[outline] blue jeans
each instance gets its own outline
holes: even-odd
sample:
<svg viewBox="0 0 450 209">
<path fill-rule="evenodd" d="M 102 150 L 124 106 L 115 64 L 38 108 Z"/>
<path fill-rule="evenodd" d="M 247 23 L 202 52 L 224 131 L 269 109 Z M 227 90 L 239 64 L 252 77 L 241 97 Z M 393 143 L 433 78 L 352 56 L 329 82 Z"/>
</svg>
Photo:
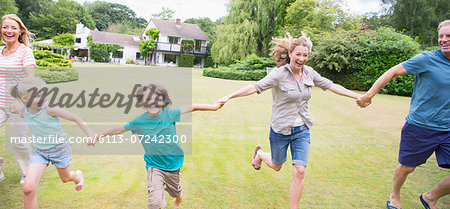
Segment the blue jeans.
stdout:
<svg viewBox="0 0 450 209">
<path fill-rule="evenodd" d="M 302 126 L 291 128 L 291 135 L 284 135 L 276 133 L 270 127 L 270 134 L 269 138 L 270 142 L 272 163 L 278 165 L 282 165 L 287 159 L 287 149 L 290 144 L 292 159 L 292 165 L 301 165 L 306 167 L 308 159 L 310 143 L 310 135 L 309 128 L 305 125 Z"/>
</svg>

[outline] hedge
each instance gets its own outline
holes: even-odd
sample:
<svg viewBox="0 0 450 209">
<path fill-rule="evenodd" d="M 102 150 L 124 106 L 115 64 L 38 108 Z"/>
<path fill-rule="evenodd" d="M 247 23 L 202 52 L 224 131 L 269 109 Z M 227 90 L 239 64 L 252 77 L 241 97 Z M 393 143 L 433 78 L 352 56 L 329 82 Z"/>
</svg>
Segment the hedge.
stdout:
<svg viewBox="0 0 450 209">
<path fill-rule="evenodd" d="M 36 62 L 37 66 L 42 67 L 72 67 L 72 63 L 62 55 L 54 53 L 50 51 L 46 50 L 33 50 L 33 52 Z"/>
<path fill-rule="evenodd" d="M 194 63 L 195 56 L 191 54 L 181 54 L 179 57 L 179 62 L 178 66 L 181 67 L 193 67 Z"/>
<path fill-rule="evenodd" d="M 210 77 L 226 79 L 237 80 L 259 80 L 266 76 L 266 69 L 275 67 L 276 63 L 270 58 L 258 57 L 255 55 L 251 55 L 244 60 L 237 63 L 233 64 L 228 67 L 218 68 L 206 68 L 203 72 L 203 76 Z"/>
<path fill-rule="evenodd" d="M 376 31 L 361 33 L 357 31 L 341 31 L 325 34 L 313 48 L 313 52 L 307 64 L 311 66 L 322 75 L 347 88 L 357 90 L 367 91 L 380 76 L 386 71 L 392 67 L 414 56 L 420 52 L 420 45 L 410 37 L 396 32 L 391 28 L 381 28 Z M 412 96 L 414 81 L 414 76 L 408 74 L 395 78 L 384 87 L 380 93 L 384 93 L 405 96 Z"/>
<path fill-rule="evenodd" d="M 36 71 L 36 75 L 40 76 L 46 83 L 53 83 L 66 82 L 71 81 L 78 80 L 78 73 L 75 69 L 67 68 L 37 68 Z"/>
<path fill-rule="evenodd" d="M 233 70 L 226 70 L 214 68 L 207 68 L 203 70 L 203 76 L 210 77 L 226 79 L 237 80 L 259 80 L 265 77 L 266 75 L 266 70 L 255 70 L 251 71 Z"/>
<path fill-rule="evenodd" d="M 53 83 L 66 82 L 71 81 L 78 80 L 78 72 L 72 68 L 72 63 L 63 56 L 46 50 L 33 50 L 34 58 L 35 56 L 37 66 L 36 71 L 36 75 L 41 76 L 46 83 Z"/>
<path fill-rule="evenodd" d="M 205 61 L 204 69 L 205 68 L 214 67 L 214 65 L 213 61 L 212 56 L 208 56 Z"/>
</svg>

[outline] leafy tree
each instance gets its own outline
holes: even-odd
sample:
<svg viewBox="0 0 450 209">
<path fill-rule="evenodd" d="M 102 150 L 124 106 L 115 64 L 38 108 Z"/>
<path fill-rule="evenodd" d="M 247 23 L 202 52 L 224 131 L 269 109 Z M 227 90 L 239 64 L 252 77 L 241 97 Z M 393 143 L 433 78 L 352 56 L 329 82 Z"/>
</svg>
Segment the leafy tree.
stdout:
<svg viewBox="0 0 450 209">
<path fill-rule="evenodd" d="M 154 49 L 156 48 L 156 40 L 159 36 L 159 30 L 158 30 L 155 28 L 149 28 L 145 33 L 146 35 L 151 37 L 151 39 L 149 40 L 141 41 L 139 45 L 140 52 L 143 57 L 149 57 L 149 52 Z"/>
<path fill-rule="evenodd" d="M 56 45 L 62 47 L 72 47 L 74 45 L 75 41 L 75 39 L 73 35 L 69 33 L 63 33 L 65 34 L 60 34 L 56 36 L 53 37 L 53 40 Z"/>
<path fill-rule="evenodd" d="M 15 2 L 14 0 L 0 0 L 0 6 L 1 4 L 0 11 L 0 15 L 1 17 L 7 14 L 16 14 L 18 12 L 18 8 L 16 7 Z"/>
<path fill-rule="evenodd" d="M 278 8 L 282 0 L 256 0 L 252 1 L 242 0 L 231 0 L 228 6 L 229 14 L 224 18 L 224 25 L 218 26 L 217 36 L 217 40 L 212 48 L 212 52 L 213 58 L 216 63 L 229 64 L 243 59 L 251 54 L 256 54 L 260 56 L 268 56 L 269 52 L 269 44 L 274 31 Z"/>
<path fill-rule="evenodd" d="M 161 10 L 161 12 L 152 14 L 153 18 L 165 20 L 173 20 L 173 16 L 175 12 L 175 11 L 172 10 L 168 8 L 162 7 Z"/>
<path fill-rule="evenodd" d="M 347 30 L 357 29 L 360 17 L 351 15 L 345 12 L 341 7 L 341 0 L 297 0 L 289 6 L 285 19 L 285 26 L 279 31 L 286 32 L 290 32 L 295 37 L 301 35 L 301 31 L 304 31 L 314 38 L 324 32 L 337 30 L 335 28 L 340 28 Z"/>
<path fill-rule="evenodd" d="M 389 14 L 391 17 L 391 26 L 399 30 L 403 30 L 410 36 L 417 37 L 419 42 L 423 44 L 437 44 L 437 36 L 436 29 L 439 23 L 440 22 L 450 17 L 450 4 L 445 0 L 382 0 L 383 4 L 390 5 Z"/>
<path fill-rule="evenodd" d="M 101 31 L 106 29 L 112 23 L 118 23 L 127 21 L 134 24 L 136 26 L 137 22 L 136 20 L 136 16 L 135 12 L 128 7 L 128 6 L 116 3 L 105 2 L 101 1 L 96 1 L 91 3 L 86 2 L 85 5 L 89 14 L 93 17 L 95 24 L 96 28 Z M 140 22 L 143 20 L 138 18 Z"/>
<path fill-rule="evenodd" d="M 39 6 L 40 10 L 34 11 L 30 14 L 30 18 L 29 20 L 30 24 L 29 27 L 32 32 L 36 33 L 39 39 L 51 38 L 52 37 L 62 33 L 75 33 L 77 23 L 81 22 L 88 27 L 93 27 L 93 22 L 92 18 L 88 15 L 83 7 L 78 3 L 73 1 L 67 0 L 60 0 L 56 2 L 50 1 L 40 1 Z"/>
<path fill-rule="evenodd" d="M 15 0 L 16 4 L 18 8 L 18 15 L 21 19 L 24 24 L 30 29 L 32 28 L 32 25 L 30 23 L 30 14 L 33 12 L 37 12 L 38 14 L 41 9 L 40 6 L 43 2 L 49 2 L 52 0 Z"/>
<path fill-rule="evenodd" d="M 88 45 L 90 48 L 91 53 L 90 54 L 91 59 L 95 60 L 97 62 L 105 62 L 109 61 L 111 53 L 115 52 L 119 49 L 120 49 L 124 48 L 118 45 L 107 44 L 93 43 L 92 38 L 90 35 L 88 38 Z"/>
</svg>

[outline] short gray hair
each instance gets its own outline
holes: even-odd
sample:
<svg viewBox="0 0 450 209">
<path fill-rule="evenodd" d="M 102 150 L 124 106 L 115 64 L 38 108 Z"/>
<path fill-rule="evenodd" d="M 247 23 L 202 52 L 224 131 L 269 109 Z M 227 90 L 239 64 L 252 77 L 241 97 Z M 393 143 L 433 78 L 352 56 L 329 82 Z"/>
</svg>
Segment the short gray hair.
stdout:
<svg viewBox="0 0 450 209">
<path fill-rule="evenodd" d="M 450 20 L 445 20 L 441 22 L 438 27 L 438 32 L 442 27 L 446 26 L 450 26 Z"/>
</svg>

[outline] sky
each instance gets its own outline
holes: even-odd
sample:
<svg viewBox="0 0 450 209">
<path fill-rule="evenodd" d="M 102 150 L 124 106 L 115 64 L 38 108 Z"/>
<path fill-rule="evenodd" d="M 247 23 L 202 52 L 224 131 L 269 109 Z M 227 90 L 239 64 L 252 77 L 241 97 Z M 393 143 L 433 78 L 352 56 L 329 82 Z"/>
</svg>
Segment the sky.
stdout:
<svg viewBox="0 0 450 209">
<path fill-rule="evenodd" d="M 142 17 L 148 20 L 152 17 L 152 14 L 159 13 L 162 7 L 168 8 L 175 11 L 174 18 L 179 18 L 183 21 L 189 18 L 209 17 L 213 21 L 227 15 L 226 6 L 229 0 L 104 0 L 104 1 L 123 4 L 135 11 L 138 17 Z M 380 0 L 343 0 L 345 3 L 344 8 L 348 9 L 351 12 L 357 14 L 363 14 L 367 12 L 377 12 L 380 8 Z M 94 0 L 74 0 L 80 3 L 91 2 Z"/>
</svg>

